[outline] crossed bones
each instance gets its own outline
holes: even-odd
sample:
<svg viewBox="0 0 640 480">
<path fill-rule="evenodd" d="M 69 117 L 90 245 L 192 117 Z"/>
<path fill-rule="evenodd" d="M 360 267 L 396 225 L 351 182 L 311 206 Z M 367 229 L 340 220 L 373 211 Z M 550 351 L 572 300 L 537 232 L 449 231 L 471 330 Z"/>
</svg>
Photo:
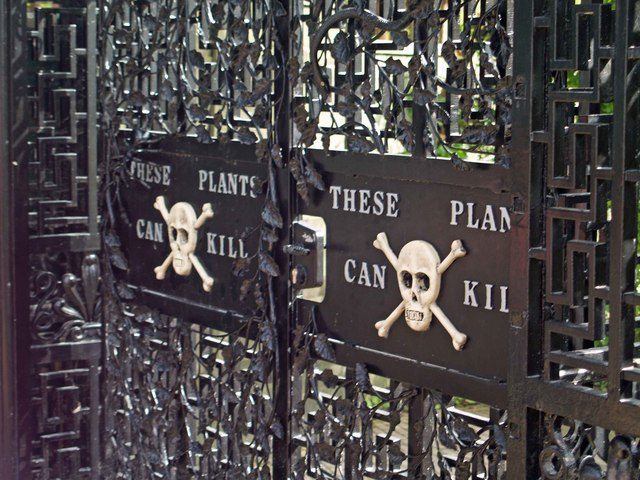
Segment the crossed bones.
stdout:
<svg viewBox="0 0 640 480">
<path fill-rule="evenodd" d="M 180 276 L 189 276 L 193 265 L 203 282 L 202 286 L 205 291 L 209 292 L 213 286 L 214 280 L 207 272 L 194 252 L 197 244 L 197 230 L 202 227 L 207 220 L 212 218 L 214 214 L 210 203 L 205 203 L 202 208 L 202 213 L 196 218 L 195 210 L 189 203 L 179 202 L 175 204 L 168 210 L 163 196 L 158 196 L 155 201 L 154 206 L 161 214 L 166 222 L 169 233 L 169 240 L 171 251 L 163 263 L 154 269 L 157 280 L 163 280 L 170 265 L 173 265 L 174 271 Z"/>
<path fill-rule="evenodd" d="M 385 233 L 379 233 L 373 243 L 374 247 L 382 251 L 398 274 L 398 280 L 403 300 L 398 306 L 385 320 L 379 321 L 375 324 L 379 336 L 386 338 L 391 327 L 405 311 L 405 319 L 409 327 L 416 331 L 425 331 L 429 329 L 433 313 L 451 337 L 453 345 L 456 350 L 462 350 L 467 340 L 467 335 L 459 332 L 436 302 L 440 289 L 442 274 L 448 269 L 455 260 L 467 255 L 461 240 L 455 240 L 451 245 L 451 251 L 441 263 L 438 253 L 432 245 L 425 241 L 413 241 L 408 243 L 402 248 L 398 258 L 392 250 Z"/>
</svg>

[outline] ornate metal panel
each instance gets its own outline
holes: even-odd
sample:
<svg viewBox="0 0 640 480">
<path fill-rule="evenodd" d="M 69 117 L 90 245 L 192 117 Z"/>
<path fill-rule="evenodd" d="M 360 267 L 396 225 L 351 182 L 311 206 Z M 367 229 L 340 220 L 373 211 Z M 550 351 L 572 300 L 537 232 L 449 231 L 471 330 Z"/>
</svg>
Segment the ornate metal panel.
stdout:
<svg viewBox="0 0 640 480">
<path fill-rule="evenodd" d="M 529 365 L 535 371 L 540 371 L 542 382 L 552 382 L 561 390 L 586 392 L 593 395 L 593 400 L 633 405 L 637 399 L 635 359 L 638 355 L 634 343 L 638 336 L 636 278 L 638 223 L 637 179 L 635 173 L 640 150 L 634 133 L 638 121 L 636 96 L 638 81 L 634 26 L 639 14 L 637 2 L 625 2 L 577 5 L 572 2 L 539 3 L 536 7 L 534 35 L 544 41 L 535 42 L 534 55 L 545 59 L 545 63 L 533 67 L 541 73 L 532 79 L 545 84 L 544 90 L 532 82 L 533 101 L 544 102 L 545 117 L 532 119 L 532 154 L 535 162 L 534 181 L 543 185 L 532 200 L 534 208 L 544 207 L 544 215 L 534 216 L 531 256 L 534 263 L 539 262 L 543 275 L 535 278 L 539 285 L 543 305 L 541 330 L 532 333 L 540 336 L 544 362 Z"/>
<path fill-rule="evenodd" d="M 31 80 L 29 81 L 30 107 L 33 123 L 29 163 L 30 205 L 29 225 L 32 238 L 41 242 L 53 242 L 57 245 L 66 245 L 73 250 L 88 250 L 98 248 L 97 183 L 97 57 L 96 2 L 70 1 L 53 4 L 33 3 L 28 6 L 29 54 Z"/>
<path fill-rule="evenodd" d="M 100 478 L 101 444 L 101 426 L 100 378 L 102 355 L 102 307 L 99 292 L 100 272 L 98 256 L 91 254 L 82 261 L 80 278 L 71 273 L 58 274 L 68 266 L 44 255 L 33 257 L 32 284 L 31 329 L 33 340 L 31 347 L 32 395 L 35 429 L 35 439 L 32 446 L 32 466 L 34 478 L 49 479 L 82 478 Z"/>
<path fill-rule="evenodd" d="M 451 478 L 637 478 L 638 474 L 640 285 L 638 271 L 640 31 L 640 0 L 349 0 L 160 0 L 68 1 L 25 3 L 29 56 L 29 216 L 31 283 L 29 376 L 34 428 L 31 468 L 35 478 Z"/>
</svg>

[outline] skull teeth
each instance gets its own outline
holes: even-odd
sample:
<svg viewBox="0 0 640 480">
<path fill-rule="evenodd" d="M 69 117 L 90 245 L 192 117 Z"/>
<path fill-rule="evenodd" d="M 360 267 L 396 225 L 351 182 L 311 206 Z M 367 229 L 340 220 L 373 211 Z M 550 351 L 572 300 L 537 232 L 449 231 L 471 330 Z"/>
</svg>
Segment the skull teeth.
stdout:
<svg viewBox="0 0 640 480">
<path fill-rule="evenodd" d="M 423 313 L 419 311 L 411 310 L 406 310 L 405 313 L 405 317 L 406 321 L 422 321 L 423 319 Z"/>
</svg>

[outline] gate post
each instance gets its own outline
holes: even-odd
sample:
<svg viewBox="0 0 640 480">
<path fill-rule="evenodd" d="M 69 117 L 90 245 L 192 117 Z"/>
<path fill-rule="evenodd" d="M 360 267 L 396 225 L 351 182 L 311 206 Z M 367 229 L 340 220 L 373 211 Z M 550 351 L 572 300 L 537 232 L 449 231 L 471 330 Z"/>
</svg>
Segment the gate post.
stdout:
<svg viewBox="0 0 640 480">
<path fill-rule="evenodd" d="M 533 118 L 543 118 L 541 101 L 534 105 L 531 101 L 534 89 L 544 85 L 540 80 L 544 64 L 539 55 L 544 55 L 544 42 L 535 42 L 534 33 L 535 9 L 539 2 L 522 2 L 514 1 L 511 10 L 513 17 L 511 21 L 514 41 L 513 68 L 514 94 L 513 98 L 512 149 L 513 168 L 519 173 L 513 186 L 514 196 L 512 230 L 512 245 L 510 255 L 510 284 L 519 287 L 514 289 L 511 306 L 509 341 L 508 404 L 509 417 L 508 448 L 508 479 L 534 478 L 538 476 L 538 453 L 531 450 L 540 448 L 542 419 L 539 413 L 528 409 L 525 400 L 525 384 L 527 376 L 536 366 L 536 359 L 530 357 L 530 352 L 540 351 L 536 346 L 541 337 L 533 335 L 534 330 L 538 333 L 541 320 L 540 302 L 536 300 L 538 293 L 536 281 L 540 276 L 535 270 L 537 266 L 529 261 L 529 248 L 532 225 L 537 225 L 543 213 L 540 205 L 532 205 L 530 199 L 539 197 L 540 185 L 531 185 L 532 169 L 541 168 L 541 164 L 532 156 L 530 136 Z"/>
<path fill-rule="evenodd" d="M 0 0 L 0 67 L 3 88 L 0 96 L 0 322 L 0 477 L 8 479 L 30 479 L 31 419 L 30 415 L 29 368 L 29 309 L 27 248 L 28 244 L 27 187 L 26 132 L 25 83 L 22 79 L 26 62 L 24 49 L 25 3 Z"/>
</svg>

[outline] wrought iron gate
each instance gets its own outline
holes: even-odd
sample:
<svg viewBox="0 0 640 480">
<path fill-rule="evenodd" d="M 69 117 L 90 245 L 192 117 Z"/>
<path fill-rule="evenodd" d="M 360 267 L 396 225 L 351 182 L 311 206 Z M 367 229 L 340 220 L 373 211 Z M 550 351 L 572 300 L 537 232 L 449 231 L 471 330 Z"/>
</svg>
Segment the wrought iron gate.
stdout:
<svg viewBox="0 0 640 480">
<path fill-rule="evenodd" d="M 3 69 L 7 87 L 1 103 L 3 145 L 0 256 L 2 295 L 2 466 L 6 478 L 388 478 L 633 479 L 639 477 L 640 393 L 638 235 L 640 146 L 640 0 L 202 0 L 25 2 L 2 0 Z"/>
</svg>

